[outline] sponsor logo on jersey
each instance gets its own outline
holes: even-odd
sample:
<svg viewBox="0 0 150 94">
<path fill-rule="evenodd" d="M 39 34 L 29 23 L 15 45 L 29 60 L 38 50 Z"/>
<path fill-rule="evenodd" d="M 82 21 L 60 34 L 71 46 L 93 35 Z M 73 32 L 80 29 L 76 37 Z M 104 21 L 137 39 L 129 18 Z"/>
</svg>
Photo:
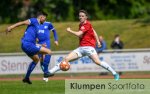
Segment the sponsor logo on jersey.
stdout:
<svg viewBox="0 0 150 94">
<path fill-rule="evenodd" d="M 81 30 L 84 30 L 86 28 L 83 26 L 82 25 Z"/>
<path fill-rule="evenodd" d="M 44 33 L 44 30 L 39 30 L 38 33 Z"/>
</svg>

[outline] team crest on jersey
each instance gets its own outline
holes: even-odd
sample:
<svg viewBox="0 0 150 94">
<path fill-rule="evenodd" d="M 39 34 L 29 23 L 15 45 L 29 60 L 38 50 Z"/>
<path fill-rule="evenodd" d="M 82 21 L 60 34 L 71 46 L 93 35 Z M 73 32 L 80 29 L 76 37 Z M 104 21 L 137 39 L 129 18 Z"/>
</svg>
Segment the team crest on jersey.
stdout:
<svg viewBox="0 0 150 94">
<path fill-rule="evenodd" d="M 47 27 L 49 26 L 44 26 L 45 29 L 49 28 Z"/>
<path fill-rule="evenodd" d="M 84 30 L 86 28 L 83 26 L 82 25 L 81 30 Z"/>
</svg>

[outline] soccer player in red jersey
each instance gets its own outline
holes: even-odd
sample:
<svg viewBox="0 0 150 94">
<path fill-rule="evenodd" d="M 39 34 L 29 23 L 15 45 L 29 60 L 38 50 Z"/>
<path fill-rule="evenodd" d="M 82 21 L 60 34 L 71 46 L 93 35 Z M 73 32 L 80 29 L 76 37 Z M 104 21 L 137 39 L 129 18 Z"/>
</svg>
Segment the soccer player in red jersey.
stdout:
<svg viewBox="0 0 150 94">
<path fill-rule="evenodd" d="M 98 38 L 97 34 L 93 28 L 91 24 L 87 19 L 88 19 L 88 15 L 86 11 L 84 10 L 80 10 L 79 13 L 79 18 L 80 22 L 79 27 L 79 31 L 73 31 L 69 26 L 66 31 L 78 37 L 79 37 L 79 46 L 78 48 L 74 50 L 65 57 L 63 61 L 69 62 L 75 60 L 84 56 L 88 56 L 92 59 L 94 63 L 100 66 L 101 66 L 109 71 L 114 75 L 114 79 L 117 80 L 119 80 L 119 76 L 118 73 L 115 72 L 106 62 L 102 61 L 100 61 L 97 53 L 95 49 L 96 43 L 97 41 L 98 46 L 101 47 L 101 45 Z M 53 73 L 59 70 L 60 70 L 59 65 L 58 63 L 55 67 L 50 70 L 50 73 Z"/>
</svg>

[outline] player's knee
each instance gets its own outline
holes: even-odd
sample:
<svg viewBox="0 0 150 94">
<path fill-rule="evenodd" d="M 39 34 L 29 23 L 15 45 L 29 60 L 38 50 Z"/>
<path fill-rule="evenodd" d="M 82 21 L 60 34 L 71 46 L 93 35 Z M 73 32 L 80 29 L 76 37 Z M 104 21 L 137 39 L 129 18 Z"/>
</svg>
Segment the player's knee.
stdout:
<svg viewBox="0 0 150 94">
<path fill-rule="evenodd" d="M 101 61 L 100 63 L 100 60 L 94 60 L 94 62 L 98 65 L 100 65 Z"/>
<path fill-rule="evenodd" d="M 47 50 L 47 54 L 51 55 L 52 51 L 51 50 Z"/>
<path fill-rule="evenodd" d="M 49 49 L 45 49 L 46 53 L 47 54 L 51 55 L 52 51 Z"/>
<path fill-rule="evenodd" d="M 41 60 L 39 58 L 35 58 L 32 60 L 36 63 L 37 63 Z"/>
<path fill-rule="evenodd" d="M 42 46 L 39 53 L 43 54 L 47 54 L 51 55 L 52 51 L 51 53 L 51 50 L 43 47 Z"/>
</svg>

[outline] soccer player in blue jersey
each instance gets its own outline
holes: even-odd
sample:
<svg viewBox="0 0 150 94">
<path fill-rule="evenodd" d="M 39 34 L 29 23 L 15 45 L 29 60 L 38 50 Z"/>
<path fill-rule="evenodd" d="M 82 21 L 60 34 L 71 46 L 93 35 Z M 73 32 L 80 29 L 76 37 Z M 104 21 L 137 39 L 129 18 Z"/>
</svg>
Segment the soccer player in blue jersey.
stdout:
<svg viewBox="0 0 150 94">
<path fill-rule="evenodd" d="M 37 18 L 31 18 L 27 20 L 16 23 L 8 27 L 6 31 L 6 34 L 12 30 L 13 29 L 19 26 L 24 25 L 28 25 L 24 33 L 24 37 L 23 35 L 21 42 L 21 47 L 24 52 L 33 60 L 30 64 L 27 71 L 26 75 L 23 80 L 24 83 L 32 84 L 32 83 L 29 78 L 30 75 L 33 70 L 38 62 L 39 62 L 39 58 L 38 54 L 49 54 L 49 55 L 51 54 L 51 50 L 40 45 L 36 45 L 36 40 L 38 33 L 40 25 L 41 25 L 45 22 L 47 15 L 47 14 L 43 12 L 39 12 L 41 13 L 38 13 Z M 50 76 L 50 74 L 45 74 L 45 76 Z"/>
<path fill-rule="evenodd" d="M 52 31 L 54 36 L 55 42 L 54 40 L 55 45 L 59 46 L 58 45 L 58 40 L 57 33 L 51 22 L 45 22 L 40 26 L 37 37 L 38 44 L 44 45 L 46 48 L 50 49 L 51 48 L 50 37 L 50 31 Z M 40 62 L 42 70 L 44 73 L 45 74 L 49 73 L 48 67 L 51 57 L 51 55 L 44 55 L 40 54 L 39 56 L 40 58 Z M 48 81 L 48 78 L 44 76 L 43 80 Z"/>
</svg>

